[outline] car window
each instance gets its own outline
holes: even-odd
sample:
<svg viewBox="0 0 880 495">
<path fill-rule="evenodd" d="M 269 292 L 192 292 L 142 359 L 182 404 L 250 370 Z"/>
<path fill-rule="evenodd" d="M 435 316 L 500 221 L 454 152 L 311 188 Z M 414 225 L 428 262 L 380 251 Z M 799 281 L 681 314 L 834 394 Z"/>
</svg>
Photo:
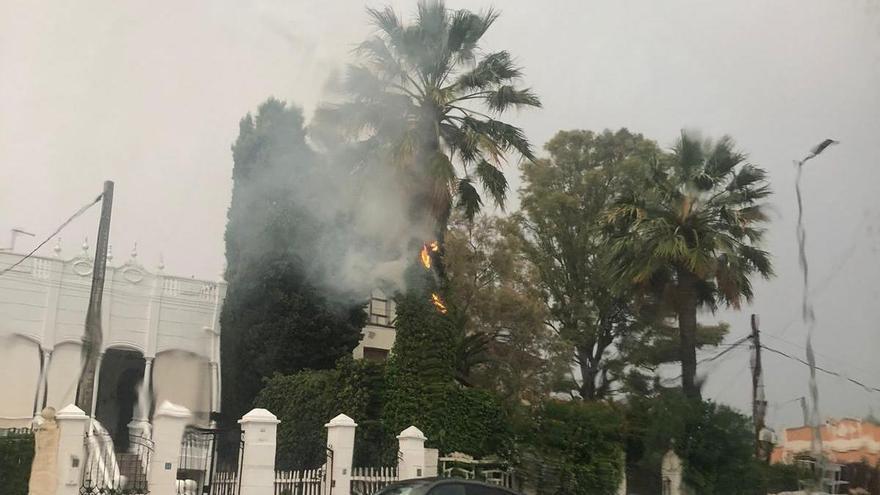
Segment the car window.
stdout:
<svg viewBox="0 0 880 495">
<path fill-rule="evenodd" d="M 424 486 L 428 484 L 427 482 L 415 482 L 402 485 L 394 485 L 387 487 L 376 494 L 377 495 L 410 495 L 414 493 L 416 489 Z"/>
<path fill-rule="evenodd" d="M 428 493 L 428 495 L 467 495 L 464 485 L 456 483 L 445 483 L 437 486 L 431 489 Z"/>
<path fill-rule="evenodd" d="M 466 495 L 510 495 L 510 492 L 502 489 L 489 486 L 477 485 L 468 485 L 466 488 Z"/>
</svg>

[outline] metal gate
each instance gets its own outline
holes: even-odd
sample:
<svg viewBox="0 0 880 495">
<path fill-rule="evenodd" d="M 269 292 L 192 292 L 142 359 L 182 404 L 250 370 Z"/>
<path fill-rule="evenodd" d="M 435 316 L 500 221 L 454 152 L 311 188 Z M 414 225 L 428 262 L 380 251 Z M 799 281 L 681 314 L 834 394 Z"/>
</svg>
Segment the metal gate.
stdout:
<svg viewBox="0 0 880 495">
<path fill-rule="evenodd" d="M 191 426 L 186 429 L 182 440 L 177 477 L 177 495 L 240 495 L 240 487 L 242 459 L 244 440 L 239 428 L 226 429 L 208 428 L 200 428 Z"/>
<path fill-rule="evenodd" d="M 126 452 L 115 452 L 114 445 L 111 436 L 103 428 L 95 427 L 85 435 L 85 460 L 82 471 L 83 476 L 79 491 L 80 495 L 102 495 L 110 493 L 145 495 L 149 493 L 147 474 L 154 448 L 152 440 L 144 436 L 130 435 Z"/>
</svg>

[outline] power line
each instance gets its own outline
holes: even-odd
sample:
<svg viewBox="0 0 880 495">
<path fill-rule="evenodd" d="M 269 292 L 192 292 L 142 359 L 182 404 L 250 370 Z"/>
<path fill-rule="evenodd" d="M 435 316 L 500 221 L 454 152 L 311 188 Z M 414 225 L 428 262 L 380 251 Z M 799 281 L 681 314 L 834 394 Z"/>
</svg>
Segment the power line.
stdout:
<svg viewBox="0 0 880 495">
<path fill-rule="evenodd" d="M 78 210 L 64 222 L 52 233 L 48 236 L 31 251 L 27 255 L 23 257 L 14 264 L 1 271 L 0 272 L 0 276 L 2 276 L 13 269 L 31 256 L 75 219 L 81 215 L 91 207 L 102 199 L 103 193 L 98 195 L 95 199 Z"/>
<path fill-rule="evenodd" d="M 870 392 L 880 392 L 880 388 L 867 385 L 859 381 L 849 377 L 841 373 L 818 366 L 813 366 L 816 370 L 821 371 L 827 374 L 841 378 L 851 382 Z M 761 344 L 762 348 L 769 351 L 790 359 L 796 361 L 809 367 L 810 365 L 808 362 L 784 352 Z"/>
<path fill-rule="evenodd" d="M 698 360 L 696 364 L 699 365 L 704 363 L 713 361 L 733 350 L 750 339 L 750 335 L 748 335 L 730 344 L 728 348 L 712 356 L 708 357 Z M 668 383 L 680 379 L 682 375 L 680 374 L 677 376 L 672 378 L 662 379 L 660 383 Z"/>
</svg>

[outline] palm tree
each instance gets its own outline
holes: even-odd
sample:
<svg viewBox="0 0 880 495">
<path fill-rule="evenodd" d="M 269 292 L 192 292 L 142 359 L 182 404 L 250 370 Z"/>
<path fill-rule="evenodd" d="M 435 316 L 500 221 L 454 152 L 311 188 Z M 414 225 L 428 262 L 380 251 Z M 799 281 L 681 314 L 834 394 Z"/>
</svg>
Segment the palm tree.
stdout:
<svg viewBox="0 0 880 495">
<path fill-rule="evenodd" d="M 652 172 L 653 178 L 643 189 L 630 191 L 618 200 L 610 211 L 609 220 L 615 228 L 611 242 L 618 272 L 623 283 L 633 283 L 662 297 L 676 315 L 679 325 L 683 391 L 690 397 L 700 397 L 700 392 L 696 382 L 696 348 L 697 308 L 717 309 L 719 302 L 738 309 L 743 299 L 750 301 L 753 295 L 751 278 L 756 273 L 767 279 L 773 274 L 768 253 L 758 247 L 764 232 L 762 225 L 767 219 L 762 200 L 771 194 L 764 170 L 746 162 L 745 155 L 735 150 L 733 141 L 727 136 L 714 143 L 683 132 L 672 153 L 654 164 Z"/>
<path fill-rule="evenodd" d="M 397 178 L 412 195 L 418 220 L 430 222 L 442 242 L 452 205 L 460 206 L 471 220 L 484 203 L 474 184 L 479 183 L 499 206 L 503 206 L 508 185 L 500 166 L 510 152 L 532 159 L 532 150 L 521 129 L 495 118 L 511 108 L 540 107 L 540 100 L 529 90 L 515 86 L 522 73 L 507 51 L 499 51 L 482 55 L 478 43 L 499 15 L 491 9 L 482 13 L 447 9 L 441 0 L 420 1 L 413 23 L 404 23 L 392 8 L 367 10 L 379 33 L 357 46 L 360 63 L 349 67 L 343 88 L 348 97 L 344 103 L 322 107 L 316 112 L 313 136 L 319 140 L 331 128 L 330 140 L 341 137 L 354 144 L 361 166 L 392 165 Z"/>
</svg>

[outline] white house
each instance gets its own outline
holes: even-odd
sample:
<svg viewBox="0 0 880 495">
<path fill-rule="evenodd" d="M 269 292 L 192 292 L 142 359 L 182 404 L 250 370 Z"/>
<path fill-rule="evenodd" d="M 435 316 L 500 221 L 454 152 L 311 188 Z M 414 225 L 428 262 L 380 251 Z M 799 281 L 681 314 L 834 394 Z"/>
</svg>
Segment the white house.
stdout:
<svg viewBox="0 0 880 495">
<path fill-rule="evenodd" d="M 116 438 L 127 438 L 128 423 L 133 419 L 148 420 L 155 399 L 157 405 L 165 399 L 193 410 L 197 423 L 208 424 L 210 411 L 218 411 L 220 388 L 219 359 L 219 316 L 226 289 L 226 282 L 190 279 L 165 274 L 162 264 L 152 270 L 147 269 L 137 260 L 137 253 L 134 249 L 123 264 L 114 264 L 112 256 L 108 256 L 102 315 L 103 343 L 93 404 L 96 417 Z M 56 245 L 54 257 L 33 256 L 0 277 L 0 428 L 26 425 L 45 405 L 59 408 L 74 402 L 81 365 L 81 346 L 92 275 L 93 256 L 84 243 L 80 253 L 72 258 L 62 257 L 60 246 Z M 24 255 L 0 251 L 0 270 L 9 267 L 22 259 Z"/>
<path fill-rule="evenodd" d="M 226 292 L 226 282 L 192 279 L 165 274 L 161 263 L 154 269 L 147 269 L 137 260 L 137 253 L 134 249 L 125 262 L 118 265 L 108 256 L 102 315 L 103 343 L 93 409 L 98 420 L 121 442 L 126 442 L 129 422 L 149 419 L 154 405 L 166 400 L 192 410 L 197 423 L 207 426 L 211 411 L 219 411 L 221 389 L 219 344 L 220 334 L 219 315 Z M 27 425 L 44 406 L 59 408 L 74 402 L 81 365 L 81 346 L 91 281 L 93 257 L 86 244 L 73 258 L 63 256 L 57 244 L 54 257 L 33 256 L 0 277 L 0 428 Z M 367 308 L 369 319 L 361 342 L 354 351 L 355 358 L 382 360 L 387 356 L 394 343 L 394 303 L 379 291 L 375 291 Z M 22 260 L 23 254 L 0 251 L 0 271 Z"/>
<path fill-rule="evenodd" d="M 358 346 L 353 350 L 355 359 L 380 360 L 386 359 L 395 342 L 395 330 L 393 323 L 396 316 L 395 302 L 378 289 L 373 291 L 367 307 L 368 319 L 367 324 L 362 332 L 362 339 Z"/>
</svg>

